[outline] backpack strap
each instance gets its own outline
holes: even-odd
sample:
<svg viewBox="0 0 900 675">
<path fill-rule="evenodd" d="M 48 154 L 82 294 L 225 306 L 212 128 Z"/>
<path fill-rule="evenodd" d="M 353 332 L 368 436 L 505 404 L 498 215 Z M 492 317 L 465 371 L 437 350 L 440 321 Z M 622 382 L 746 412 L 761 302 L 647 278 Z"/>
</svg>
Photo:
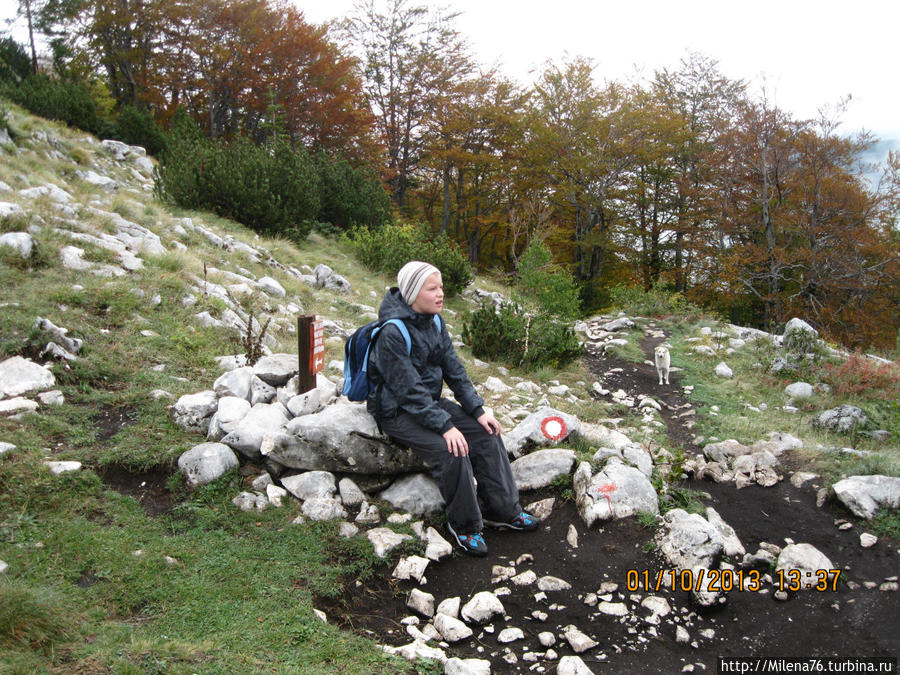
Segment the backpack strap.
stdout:
<svg viewBox="0 0 900 675">
<path fill-rule="evenodd" d="M 373 345 L 374 339 L 378 332 L 380 332 L 386 325 L 391 324 L 395 325 L 399 330 L 404 339 L 408 355 L 411 351 L 411 338 L 407 328 L 403 320 L 395 318 L 387 320 L 373 331 L 371 336 L 369 345 L 367 346 L 365 356 L 362 365 L 362 373 L 368 373 L 369 353 Z"/>
<path fill-rule="evenodd" d="M 411 338 L 407 327 L 404 320 L 397 318 L 393 318 L 385 321 L 373 331 L 370 342 L 366 350 L 365 358 L 363 360 L 362 371 L 368 378 L 368 373 L 369 353 L 373 345 L 374 339 L 377 333 L 381 331 L 386 325 L 391 324 L 395 325 L 399 330 L 405 342 L 407 354 L 411 354 Z M 433 314 L 433 321 L 439 333 L 442 331 L 442 321 L 439 314 Z M 376 401 L 376 409 L 378 406 L 377 399 Z M 376 391 L 376 399 L 379 393 Z"/>
</svg>

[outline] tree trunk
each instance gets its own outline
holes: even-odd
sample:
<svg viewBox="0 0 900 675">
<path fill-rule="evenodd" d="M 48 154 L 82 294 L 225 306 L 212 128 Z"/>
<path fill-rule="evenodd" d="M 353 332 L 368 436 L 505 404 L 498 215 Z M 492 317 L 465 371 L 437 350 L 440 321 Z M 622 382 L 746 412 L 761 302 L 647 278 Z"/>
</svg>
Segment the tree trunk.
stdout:
<svg viewBox="0 0 900 675">
<path fill-rule="evenodd" d="M 451 176 L 451 171 L 452 167 L 449 158 L 444 161 L 442 176 L 443 198 L 443 210 L 440 231 L 441 234 L 445 234 L 449 226 L 450 218 L 450 198 L 451 192 L 450 188 Z"/>
<path fill-rule="evenodd" d="M 31 0 L 25 0 L 29 39 L 30 43 L 32 58 L 32 68 L 34 76 L 38 74 L 38 67 L 35 44 L 33 32 L 33 27 L 31 7 Z"/>
<path fill-rule="evenodd" d="M 765 319 L 767 328 L 771 329 L 780 319 L 778 304 L 779 291 L 778 276 L 778 267 L 775 255 L 775 240 L 774 227 L 769 209 L 769 203 L 768 150 L 767 145 L 763 145 L 761 158 L 762 166 L 762 185 L 761 214 L 766 245 L 767 267 L 767 280 L 768 292 L 765 303 Z"/>
</svg>

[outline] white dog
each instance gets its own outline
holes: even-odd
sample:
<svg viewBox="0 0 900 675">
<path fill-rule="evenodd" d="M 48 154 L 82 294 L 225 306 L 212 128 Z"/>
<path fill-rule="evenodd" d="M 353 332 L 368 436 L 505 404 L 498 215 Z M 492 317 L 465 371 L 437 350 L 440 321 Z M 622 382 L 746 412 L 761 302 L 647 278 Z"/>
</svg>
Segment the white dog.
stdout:
<svg viewBox="0 0 900 675">
<path fill-rule="evenodd" d="M 670 358 L 669 350 L 665 345 L 661 345 L 655 348 L 655 364 L 659 379 L 659 385 L 669 384 Z"/>
</svg>

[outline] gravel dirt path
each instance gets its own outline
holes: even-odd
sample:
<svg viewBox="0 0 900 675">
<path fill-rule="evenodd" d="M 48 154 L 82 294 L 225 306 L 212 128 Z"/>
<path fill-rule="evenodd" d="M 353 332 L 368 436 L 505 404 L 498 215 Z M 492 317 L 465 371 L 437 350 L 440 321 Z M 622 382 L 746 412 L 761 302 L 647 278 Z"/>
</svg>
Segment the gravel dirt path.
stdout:
<svg viewBox="0 0 900 675">
<path fill-rule="evenodd" d="M 548 660 L 538 637 L 541 632 L 554 633 L 557 657 L 575 654 L 560 635 L 572 624 L 599 644 L 579 655 L 593 672 L 622 673 L 716 672 L 717 657 L 748 656 L 830 657 L 895 656 L 900 652 L 900 595 L 877 587 L 900 572 L 900 543 L 883 539 L 870 549 L 860 548 L 859 535 L 866 527 L 837 505 L 816 506 L 814 482 L 796 489 L 786 477 L 773 488 L 749 487 L 738 490 L 732 484 L 686 481 L 685 487 L 704 492 L 703 504 L 713 506 L 734 529 L 747 550 L 754 553 L 762 541 L 784 546 L 787 540 L 810 543 L 823 552 L 841 572 L 834 590 L 791 593 L 786 601 L 775 600 L 773 587 L 729 592 L 726 603 L 713 609 L 696 610 L 686 590 L 671 588 L 665 563 L 648 543 L 654 534 L 632 518 L 585 528 L 572 502 L 557 496 L 555 508 L 538 532 L 528 534 L 487 530 L 489 557 L 480 560 L 457 553 L 428 567 L 425 584 L 385 579 L 364 588 L 347 579 L 347 592 L 339 601 L 321 606 L 335 623 L 394 646 L 411 642 L 400 620 L 413 613 L 405 605 L 409 591 L 417 586 L 440 600 L 459 595 L 464 602 L 476 592 L 506 586 L 511 593 L 500 597 L 507 615 L 446 650 L 450 657 L 490 659 L 493 672 L 555 672 L 556 661 Z M 622 388 L 631 395 L 648 394 L 663 404 L 662 415 L 670 442 L 696 452 L 685 413 L 691 409 L 673 372 L 670 387 L 658 387 L 655 367 L 590 354 L 588 368 L 610 388 Z M 552 575 L 571 583 L 571 590 L 548 592 L 546 599 L 535 599 L 536 588 L 491 581 L 493 566 L 513 566 L 518 574 L 531 569 L 537 576 Z M 640 603 L 649 595 L 665 598 L 673 611 L 656 622 Z M 591 593 L 628 608 L 625 617 L 600 614 Z M 506 627 L 520 627 L 525 637 L 505 645 L 498 642 L 499 632 Z M 654 581 L 662 570 L 662 588 L 633 588 L 646 570 Z M 524 504 L 555 494 L 540 491 L 521 494 Z M 649 338 L 641 345 L 650 360 L 658 339 Z M 578 532 L 577 549 L 566 541 L 571 526 Z M 851 519 L 852 529 L 839 530 L 834 521 Z"/>
</svg>

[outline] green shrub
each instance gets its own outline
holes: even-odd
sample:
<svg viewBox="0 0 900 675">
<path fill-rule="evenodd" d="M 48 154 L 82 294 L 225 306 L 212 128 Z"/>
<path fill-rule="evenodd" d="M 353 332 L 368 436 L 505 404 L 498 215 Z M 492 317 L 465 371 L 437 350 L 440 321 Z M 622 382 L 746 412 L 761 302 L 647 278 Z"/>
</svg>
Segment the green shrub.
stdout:
<svg viewBox="0 0 900 675">
<path fill-rule="evenodd" d="M 379 227 L 391 222 L 390 197 L 375 173 L 368 167 L 353 168 L 347 160 L 330 158 L 325 153 L 320 153 L 317 160 L 317 167 L 320 183 L 320 199 L 321 205 L 318 217 L 319 221 L 329 223 L 344 231 L 359 226 Z"/>
<path fill-rule="evenodd" d="M 0 40 L 0 81 L 16 83 L 19 82 L 32 74 L 32 63 L 24 47 L 8 36 Z"/>
<path fill-rule="evenodd" d="M 698 314 L 702 311 L 685 299 L 681 293 L 669 290 L 660 282 L 656 282 L 649 291 L 637 286 L 617 285 L 610 290 L 610 298 L 613 305 L 629 314 L 656 317 L 687 314 Z"/>
<path fill-rule="evenodd" d="M 96 103 L 93 99 L 89 88 L 84 83 L 71 80 L 56 80 L 43 75 L 30 75 L 17 84 L 5 83 L 0 89 L 0 93 L 26 108 L 33 113 L 42 117 L 62 121 L 69 125 L 102 136 L 106 128 L 98 113 Z"/>
<path fill-rule="evenodd" d="M 394 277 L 402 266 L 411 260 L 420 260 L 431 263 L 441 270 L 445 293 L 450 296 L 460 293 L 473 279 L 472 267 L 456 245 L 445 235 L 434 235 L 427 225 L 390 225 L 379 228 L 360 227 L 352 232 L 351 237 L 357 258 L 370 269 L 386 273 Z"/>
<path fill-rule="evenodd" d="M 469 319 L 463 323 L 462 338 L 470 347 L 474 356 L 487 361 L 503 361 L 509 363 L 516 363 L 521 360 L 525 335 L 525 323 L 516 306 L 511 303 L 503 304 L 496 312 L 491 305 L 483 303 L 481 307 L 470 315 Z"/>
<path fill-rule="evenodd" d="M 563 270 L 552 265 L 550 249 L 540 243 L 532 243 L 519 260 L 519 279 L 516 298 L 523 304 L 532 304 L 541 311 L 565 318 L 573 318 L 579 315 L 581 308 L 578 288 L 572 275 Z"/>
<path fill-rule="evenodd" d="M 535 314 L 523 312 L 519 306 L 512 303 L 505 303 L 496 312 L 492 306 L 484 304 L 464 321 L 462 337 L 472 350 L 473 355 L 484 360 L 499 361 L 531 369 L 547 366 L 559 368 L 579 357 L 581 353 L 581 346 L 571 327 L 548 314 Z"/>
<path fill-rule="evenodd" d="M 293 149 L 285 140 L 277 138 L 262 147 L 247 138 L 239 137 L 228 143 L 204 139 L 196 135 L 187 121 L 180 121 L 168 141 L 167 149 L 161 154 L 156 173 L 156 194 L 161 197 L 188 209 L 209 210 L 221 216 L 232 219 L 262 233 L 301 239 L 308 235 L 319 209 L 319 186 L 314 164 L 303 149 Z"/>
<path fill-rule="evenodd" d="M 141 146 L 150 154 L 156 156 L 164 150 L 166 141 L 164 133 L 156 124 L 150 111 L 140 109 L 134 106 L 126 105 L 120 109 L 115 121 L 115 138 L 127 144 Z"/>
</svg>

